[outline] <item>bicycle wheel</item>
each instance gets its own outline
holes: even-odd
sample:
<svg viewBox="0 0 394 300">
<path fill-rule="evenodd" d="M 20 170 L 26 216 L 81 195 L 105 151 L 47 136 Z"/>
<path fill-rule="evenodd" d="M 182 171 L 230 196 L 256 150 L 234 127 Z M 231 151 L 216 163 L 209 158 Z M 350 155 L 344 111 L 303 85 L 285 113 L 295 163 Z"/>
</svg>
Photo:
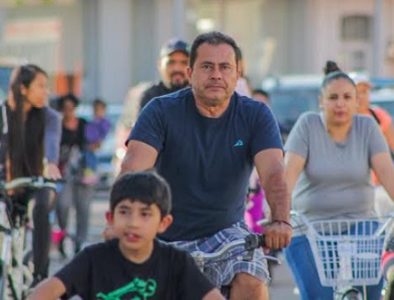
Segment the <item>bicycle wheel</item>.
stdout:
<svg viewBox="0 0 394 300">
<path fill-rule="evenodd" d="M 33 252 L 32 250 L 28 250 L 24 255 L 23 260 L 23 277 L 24 285 L 29 288 L 30 287 L 32 286 L 34 280 L 33 275 L 34 271 Z"/>
<path fill-rule="evenodd" d="M 1 253 L 0 264 L 1 262 L 0 269 L 0 299 L 16 299 L 15 293 L 13 293 L 10 284 L 9 277 L 9 273 L 11 266 L 12 268 L 11 262 L 12 258 L 11 247 L 11 236 L 1 231 L 0 236 Z"/>
<path fill-rule="evenodd" d="M 1 268 L 0 266 L 1 271 L 0 278 L 0 299 L 6 299 L 8 283 L 7 276 L 7 268 L 5 263 L 1 262 Z"/>
<path fill-rule="evenodd" d="M 12 264 L 10 264 L 7 271 L 8 283 L 7 287 L 10 291 L 11 299 L 16 299 L 18 300 L 23 298 L 23 296 L 28 289 L 29 288 L 26 284 L 24 277 L 24 269 L 23 260 L 24 256 L 25 236 L 25 228 L 22 226 L 13 228 L 12 236 L 11 251 L 11 258 Z"/>
</svg>

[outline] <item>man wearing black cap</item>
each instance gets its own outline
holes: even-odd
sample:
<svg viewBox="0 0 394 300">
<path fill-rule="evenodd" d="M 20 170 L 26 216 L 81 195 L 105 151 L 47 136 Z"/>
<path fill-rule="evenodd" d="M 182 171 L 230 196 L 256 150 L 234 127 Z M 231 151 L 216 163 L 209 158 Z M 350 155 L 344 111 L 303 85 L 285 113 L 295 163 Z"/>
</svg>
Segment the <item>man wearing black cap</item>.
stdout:
<svg viewBox="0 0 394 300">
<path fill-rule="evenodd" d="M 140 103 L 140 110 L 153 98 L 173 92 L 185 87 L 188 85 L 187 73 L 186 72 L 188 64 L 189 54 L 189 48 L 187 43 L 179 39 L 173 38 L 165 43 L 162 47 L 160 53 L 160 58 L 158 64 L 159 71 L 161 76 L 161 81 L 147 89 L 143 94 Z"/>
</svg>

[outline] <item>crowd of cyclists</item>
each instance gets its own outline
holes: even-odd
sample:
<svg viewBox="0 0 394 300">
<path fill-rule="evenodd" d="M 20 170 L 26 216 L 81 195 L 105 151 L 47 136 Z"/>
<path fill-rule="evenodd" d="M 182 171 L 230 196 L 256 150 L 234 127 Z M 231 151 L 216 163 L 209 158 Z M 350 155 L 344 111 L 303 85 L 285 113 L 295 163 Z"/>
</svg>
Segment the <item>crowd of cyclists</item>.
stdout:
<svg viewBox="0 0 394 300">
<path fill-rule="evenodd" d="M 319 99 L 321 113 L 306 112 L 298 120 L 283 145 L 280 129 L 269 107 L 269 96 L 266 91 L 250 88 L 243 69 L 242 53 L 234 39 L 220 32 L 209 32 L 197 36 L 191 46 L 181 39 L 172 39 L 162 46 L 158 63 L 161 81 L 145 90 L 139 99 L 135 99 L 132 126 L 125 142 L 127 148 L 119 176 L 112 187 L 104 242 L 84 247 L 87 240 L 90 206 L 96 181 L 94 175 L 97 164 L 94 153 L 108 132 L 110 124 L 105 118 L 105 103 L 100 100 L 94 102 L 95 118 L 89 122 L 77 116 L 76 108 L 80 101 L 73 93 L 59 97 L 56 111 L 48 106 L 48 77 L 45 71 L 33 64 L 19 66 L 13 72 L 6 101 L 2 104 L 0 156 L 2 181 L 25 176 L 43 176 L 57 180 L 62 178 L 60 193 L 45 188 L 30 195 L 24 190 L 15 191 L 12 196 L 17 201 L 35 198 L 33 246 L 35 279 L 29 299 L 59 299 L 78 295 L 85 299 L 120 299 L 136 297 L 140 299 L 224 299 L 219 290 L 223 286 L 231 286 L 229 299 L 268 299 L 270 276 L 263 249 L 256 249 L 252 259 L 239 261 L 234 257 L 212 266 L 210 274 L 202 275 L 187 252 L 202 251 L 208 253 L 216 252 L 229 242 L 246 237 L 250 231 L 264 233 L 266 248 L 272 250 L 283 249 L 302 299 L 333 299 L 333 288 L 321 285 L 305 230 L 294 226 L 290 218 L 290 209 L 297 211 L 310 220 L 359 219 L 377 217 L 374 206 L 374 184 L 380 184 L 394 200 L 394 168 L 391 157 L 394 129 L 390 116 L 379 109 L 369 107 L 368 96 L 371 86 L 367 79 L 353 77 L 341 70 L 335 62 L 327 61 Z M 76 208 L 75 258 L 48 280 L 49 250 L 51 234 L 49 212 L 55 207 L 63 238 L 59 245 L 59 251 L 66 256 L 63 241 L 68 234 L 69 211 L 72 203 Z M 367 287 L 367 299 L 380 299 L 383 279 L 377 285 Z M 270 220 L 263 228 L 258 223 L 264 216 Z"/>
</svg>

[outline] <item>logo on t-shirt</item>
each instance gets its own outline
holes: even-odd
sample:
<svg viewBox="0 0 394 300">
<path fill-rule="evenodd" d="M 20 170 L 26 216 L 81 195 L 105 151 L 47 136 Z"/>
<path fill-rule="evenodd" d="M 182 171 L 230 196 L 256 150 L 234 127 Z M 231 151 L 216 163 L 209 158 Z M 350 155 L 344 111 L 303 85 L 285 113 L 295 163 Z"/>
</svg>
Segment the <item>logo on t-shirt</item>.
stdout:
<svg viewBox="0 0 394 300">
<path fill-rule="evenodd" d="M 244 142 L 240 139 L 238 139 L 233 146 L 234 147 L 242 147 L 244 144 Z"/>
<path fill-rule="evenodd" d="M 146 300 L 155 295 L 157 287 L 156 281 L 152 279 L 149 279 L 145 281 L 136 277 L 134 280 L 124 286 L 109 293 L 105 294 L 101 292 L 96 295 L 97 299 L 108 300 L 120 300 L 127 296 L 127 299 L 140 300 Z"/>
</svg>

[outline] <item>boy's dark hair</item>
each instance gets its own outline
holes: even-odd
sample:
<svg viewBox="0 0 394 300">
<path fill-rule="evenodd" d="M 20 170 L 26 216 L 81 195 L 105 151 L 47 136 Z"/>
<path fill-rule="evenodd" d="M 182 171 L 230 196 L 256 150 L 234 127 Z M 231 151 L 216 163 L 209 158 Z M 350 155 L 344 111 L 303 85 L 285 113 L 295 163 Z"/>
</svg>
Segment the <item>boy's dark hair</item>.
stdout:
<svg viewBox="0 0 394 300">
<path fill-rule="evenodd" d="M 97 99 L 94 99 L 92 103 L 93 105 L 93 107 L 102 106 L 103 106 L 105 109 L 107 105 L 105 101 L 99 98 L 95 98 Z"/>
<path fill-rule="evenodd" d="M 170 213 L 171 207 L 171 193 L 170 188 L 166 180 L 154 171 L 145 171 L 141 172 L 129 172 L 122 175 L 116 180 L 112 187 L 110 195 L 110 209 L 113 213 L 118 203 L 126 199 L 133 201 L 138 201 L 148 205 L 156 204 L 159 208 L 162 217 Z"/>
<path fill-rule="evenodd" d="M 216 45 L 225 44 L 229 45 L 233 48 L 235 55 L 236 62 L 237 66 L 239 61 L 241 60 L 241 51 L 234 39 L 227 35 L 223 33 L 216 31 L 211 31 L 213 32 L 204 33 L 197 36 L 193 42 L 191 47 L 189 65 L 190 67 L 194 67 L 193 66 L 197 57 L 197 51 L 200 46 L 205 43 L 212 45 Z"/>
</svg>

